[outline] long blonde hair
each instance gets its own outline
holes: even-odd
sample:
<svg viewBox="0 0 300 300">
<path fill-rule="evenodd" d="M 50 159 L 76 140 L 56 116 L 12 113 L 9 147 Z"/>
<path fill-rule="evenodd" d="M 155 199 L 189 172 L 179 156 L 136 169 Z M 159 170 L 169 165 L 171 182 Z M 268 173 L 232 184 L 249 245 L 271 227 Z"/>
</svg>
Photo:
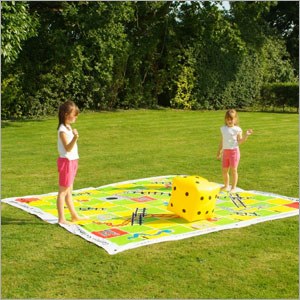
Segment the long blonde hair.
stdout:
<svg viewBox="0 0 300 300">
<path fill-rule="evenodd" d="M 227 111 L 225 115 L 225 123 L 226 125 L 226 121 L 227 119 L 234 120 L 234 125 L 238 125 L 239 121 L 237 113 L 235 109 L 231 109 L 227 110 Z"/>
</svg>

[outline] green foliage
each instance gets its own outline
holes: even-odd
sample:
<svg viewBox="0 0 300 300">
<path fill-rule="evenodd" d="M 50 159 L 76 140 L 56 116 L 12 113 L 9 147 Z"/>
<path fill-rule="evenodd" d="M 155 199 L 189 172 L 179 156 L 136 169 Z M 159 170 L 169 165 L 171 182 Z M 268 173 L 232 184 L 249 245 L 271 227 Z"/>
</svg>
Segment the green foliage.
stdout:
<svg viewBox="0 0 300 300">
<path fill-rule="evenodd" d="M 245 42 L 241 39 L 239 30 L 236 26 L 232 26 L 231 22 L 222 16 L 222 12 L 212 5 L 206 4 L 205 8 L 199 16 L 198 23 L 202 24 L 203 29 L 200 34 L 201 44 L 194 42 L 196 62 L 196 67 L 197 80 L 195 88 L 196 97 L 202 107 L 207 108 L 220 109 L 232 105 L 232 99 L 226 97 L 225 90 L 230 83 L 235 81 L 237 72 L 246 51 Z"/>
<path fill-rule="evenodd" d="M 31 37 L 36 35 L 36 31 L 39 23 L 37 18 L 35 14 L 30 14 L 28 10 L 28 4 L 24 2 L 6 1 L 1 1 L 1 13 L 2 17 L 1 28 L 1 51 L 2 63 L 9 64 L 13 63 L 17 58 L 22 49 L 22 46 L 25 41 Z"/>
<path fill-rule="evenodd" d="M 294 74 L 294 71 L 291 63 L 289 54 L 286 49 L 283 41 L 276 37 L 270 37 L 266 39 L 264 44 L 260 52 L 261 57 L 260 58 L 260 64 L 262 71 L 263 76 L 262 78 L 264 83 L 287 82 L 298 81 Z"/>
<path fill-rule="evenodd" d="M 272 23 L 268 18 L 269 14 L 281 16 L 270 11 L 278 4 L 271 2 L 231 2 L 229 11 L 219 9 L 217 2 L 203 1 L 120 1 L 48 1 L 44 2 L 33 1 L 29 2 L 2 2 L 2 63 L 2 118 L 13 118 L 41 116 L 54 113 L 61 102 L 72 98 L 81 109 L 110 110 L 120 108 L 152 108 L 163 106 L 190 109 L 221 109 L 233 106 L 239 108 L 252 106 L 260 98 L 260 89 L 265 83 L 298 81 L 292 62 L 293 57 L 289 53 L 284 38 L 273 30 Z M 296 6 L 291 5 L 288 10 L 292 14 Z"/>
<path fill-rule="evenodd" d="M 281 106 L 284 112 L 284 110 L 285 106 L 296 107 L 298 110 L 299 104 L 299 83 L 295 83 L 291 82 L 293 83 L 276 83 L 264 85 L 262 88 L 261 99 L 261 104 L 263 107 L 270 106 L 276 107 Z"/>
<path fill-rule="evenodd" d="M 177 83 L 176 81 L 177 89 L 176 94 L 173 101 L 171 99 L 171 106 L 175 108 L 184 109 L 189 109 L 193 108 L 195 101 L 192 97 L 192 90 L 194 86 L 195 77 L 194 75 L 194 71 L 191 67 L 187 66 L 183 66 L 182 71 L 179 76 Z"/>
<path fill-rule="evenodd" d="M 195 67 L 195 61 L 193 58 L 191 51 L 186 51 L 186 63 L 182 65 L 179 75 L 175 84 L 177 88 L 176 93 L 174 98 L 170 100 L 171 107 L 175 108 L 184 109 L 193 109 L 197 107 L 197 102 L 194 97 L 193 90 L 196 80 L 194 65 Z"/>
<path fill-rule="evenodd" d="M 265 17 L 269 12 L 272 6 L 276 5 L 276 2 L 268 1 L 249 1 L 245 2 L 239 1 L 235 1 L 230 3 L 230 14 L 229 18 L 233 20 L 237 25 L 240 31 L 242 38 L 246 42 L 247 46 L 251 48 L 258 49 L 264 45 L 265 38 L 269 33 L 269 29 Z"/>
<path fill-rule="evenodd" d="M 165 77 L 165 70 L 161 69 L 160 62 L 163 58 L 166 44 L 166 38 L 168 27 L 168 13 L 172 3 L 163 1 L 155 2 L 137 2 L 133 3 L 134 17 L 127 27 L 127 31 L 130 47 L 126 64 L 125 74 L 126 78 L 124 89 L 120 96 L 120 102 L 119 107 L 123 108 L 152 107 L 156 107 L 158 102 L 159 95 L 163 92 L 164 84 L 166 84 Z"/>
<path fill-rule="evenodd" d="M 260 89 L 263 82 L 262 79 L 262 71 L 260 67 L 261 63 L 260 55 L 253 51 L 243 57 L 241 62 L 236 73 L 235 77 L 225 88 L 223 98 L 227 99 L 226 104 L 226 108 L 236 107 L 237 108 L 249 107 L 253 105 L 260 94 Z"/>
<path fill-rule="evenodd" d="M 294 69 L 296 74 L 299 74 L 299 1 L 278 1 L 277 4 L 272 6 L 269 13 L 264 17 L 270 26 L 272 28 L 284 39 L 286 46 L 288 52 L 289 52 Z"/>
</svg>

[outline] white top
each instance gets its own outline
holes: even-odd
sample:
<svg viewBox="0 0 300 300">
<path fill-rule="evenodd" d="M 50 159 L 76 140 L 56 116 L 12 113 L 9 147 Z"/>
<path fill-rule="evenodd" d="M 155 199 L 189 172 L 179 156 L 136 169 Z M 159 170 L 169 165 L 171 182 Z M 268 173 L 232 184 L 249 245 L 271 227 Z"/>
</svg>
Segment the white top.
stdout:
<svg viewBox="0 0 300 300">
<path fill-rule="evenodd" d="M 229 127 L 225 125 L 221 127 L 221 131 L 223 138 L 223 149 L 234 149 L 239 147 L 237 137 L 239 133 L 242 133 L 242 129 L 238 126 Z"/>
<path fill-rule="evenodd" d="M 67 139 L 67 143 L 70 143 L 72 140 L 74 136 L 74 135 L 71 128 L 66 127 L 64 124 L 61 124 L 58 130 L 58 144 L 57 142 L 58 148 L 59 156 L 63 158 L 66 158 L 70 160 L 72 160 L 79 159 L 77 141 L 74 146 L 70 152 L 67 152 L 64 146 L 60 137 L 60 132 L 64 132 L 66 135 Z"/>
</svg>

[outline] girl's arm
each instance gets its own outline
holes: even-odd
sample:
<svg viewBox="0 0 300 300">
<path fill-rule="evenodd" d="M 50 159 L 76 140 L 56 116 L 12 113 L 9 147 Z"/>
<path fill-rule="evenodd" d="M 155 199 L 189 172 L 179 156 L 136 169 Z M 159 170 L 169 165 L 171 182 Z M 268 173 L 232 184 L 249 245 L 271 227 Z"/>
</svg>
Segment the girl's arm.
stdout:
<svg viewBox="0 0 300 300">
<path fill-rule="evenodd" d="M 73 138 L 70 142 L 69 144 L 67 141 L 67 137 L 65 133 L 64 132 L 60 132 L 59 134 L 64 147 L 67 152 L 70 152 L 73 148 L 76 143 L 76 140 L 77 142 L 79 136 L 76 130 L 76 133 Z M 75 128 L 73 131 L 74 132 Z"/>
<path fill-rule="evenodd" d="M 243 137 L 242 132 L 238 134 L 238 143 L 241 144 L 245 142 L 247 140 L 248 136 L 250 136 L 253 132 L 253 130 L 252 129 L 248 129 Z"/>
<path fill-rule="evenodd" d="M 217 159 L 220 160 L 221 159 L 223 144 L 223 137 L 221 137 L 221 138 L 218 149 L 217 155 Z"/>
</svg>

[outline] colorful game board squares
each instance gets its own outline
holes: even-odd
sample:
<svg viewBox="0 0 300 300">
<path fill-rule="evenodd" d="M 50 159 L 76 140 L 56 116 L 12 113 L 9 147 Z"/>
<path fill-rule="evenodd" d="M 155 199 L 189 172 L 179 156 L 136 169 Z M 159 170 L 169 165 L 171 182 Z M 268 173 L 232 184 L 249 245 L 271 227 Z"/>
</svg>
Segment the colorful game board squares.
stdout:
<svg viewBox="0 0 300 300">
<path fill-rule="evenodd" d="M 136 198 L 130 198 L 134 201 L 139 202 L 146 202 L 156 200 L 156 199 L 146 195 L 145 196 L 141 196 Z"/>
<path fill-rule="evenodd" d="M 129 198 L 125 198 L 122 200 L 116 200 L 112 202 L 116 205 L 120 205 L 124 206 L 125 205 L 131 204 L 134 202 Z"/>
<path fill-rule="evenodd" d="M 128 236 L 127 239 L 129 240 L 133 240 L 139 238 L 150 240 L 153 239 L 158 239 L 156 238 L 167 236 L 171 234 L 173 230 L 169 229 L 157 229 L 159 230 L 153 229 L 155 230 L 149 230 L 147 231 L 134 233 Z"/>
<path fill-rule="evenodd" d="M 108 208 L 106 209 L 114 207 L 117 205 L 114 203 L 112 203 L 108 201 L 106 202 L 102 202 L 101 205 L 98 205 L 102 208 Z M 96 206 L 97 208 L 97 205 Z"/>
<path fill-rule="evenodd" d="M 158 207 L 166 209 L 169 201 L 169 196 L 168 199 L 165 200 L 161 199 L 152 201 L 151 204 L 152 207 Z"/>
<path fill-rule="evenodd" d="M 38 207 L 47 206 L 48 204 L 48 202 L 41 200 L 34 200 L 36 201 L 31 201 L 29 202 L 30 206 Z"/>
<path fill-rule="evenodd" d="M 266 209 L 267 210 L 263 209 L 259 209 L 256 213 L 258 217 L 263 217 L 270 216 L 275 214 L 275 211 L 268 210 Z"/>
<path fill-rule="evenodd" d="M 215 216 L 218 217 L 228 216 L 228 215 L 232 214 L 232 211 L 228 210 L 220 209 L 217 210 L 216 208 L 215 212 Z"/>
<path fill-rule="evenodd" d="M 147 231 L 152 230 L 152 228 L 146 225 L 142 224 L 143 225 L 133 225 L 135 226 L 129 225 L 122 227 L 122 230 L 126 231 L 130 235 L 132 233 L 146 232 Z"/>
<path fill-rule="evenodd" d="M 93 189 L 88 189 L 81 192 L 88 195 L 91 195 L 96 194 L 96 196 L 99 192 L 97 190 Z"/>
<path fill-rule="evenodd" d="M 259 201 L 258 200 L 250 199 L 247 199 L 243 200 L 243 202 L 247 207 L 247 205 L 251 205 L 259 203 Z"/>
<path fill-rule="evenodd" d="M 216 218 L 218 219 L 214 222 L 214 225 L 218 225 L 221 226 L 232 224 L 236 222 L 235 220 L 224 217 L 220 218 Z"/>
<path fill-rule="evenodd" d="M 93 222 L 89 223 L 86 223 L 82 225 L 81 226 L 85 229 L 90 232 L 106 230 L 106 229 L 110 229 L 110 227 L 104 224 L 100 224 L 96 222 L 98 221 L 92 220 L 91 221 Z"/>
<path fill-rule="evenodd" d="M 79 213 L 84 214 L 84 215 L 89 217 L 94 216 L 98 216 L 99 214 L 103 214 L 106 212 L 103 210 L 97 210 L 93 209 L 83 210 L 79 209 Z"/>
<path fill-rule="evenodd" d="M 113 194 L 111 195 L 107 195 L 104 197 L 100 198 L 101 200 L 108 201 L 112 201 L 114 202 L 120 200 L 128 199 L 128 197 L 126 197 L 119 195 Z"/>
<path fill-rule="evenodd" d="M 271 199 L 272 199 L 272 197 L 268 195 L 264 195 L 252 193 L 251 195 L 249 192 L 248 196 L 249 195 L 248 197 L 253 199 L 261 201 L 265 201 Z M 248 194 L 246 193 L 241 193 L 242 196 L 245 197 L 244 195 Z"/>
<path fill-rule="evenodd" d="M 164 189 L 166 185 L 162 183 L 152 183 L 148 184 L 145 184 L 144 187 L 148 189 L 157 189 L 155 190 L 160 189 Z"/>
<path fill-rule="evenodd" d="M 86 195 L 81 195 L 77 196 L 79 195 L 74 195 L 73 198 L 74 202 L 87 202 L 89 201 L 89 197 Z"/>
<path fill-rule="evenodd" d="M 35 201 L 39 201 L 40 199 L 41 198 L 31 197 L 29 198 L 17 198 L 16 201 L 22 203 L 30 203 Z"/>
<path fill-rule="evenodd" d="M 137 185 L 133 183 L 129 183 L 127 184 L 119 184 L 115 186 L 115 189 L 123 189 L 127 190 L 128 189 L 135 188 L 136 186 Z"/>
<path fill-rule="evenodd" d="M 187 233 L 194 231 L 191 227 L 184 226 L 184 225 L 179 224 L 171 227 L 167 227 L 167 230 L 173 231 L 168 235 L 178 234 L 182 234 Z"/>
<path fill-rule="evenodd" d="M 299 202 L 291 202 L 293 203 L 285 204 L 285 206 L 287 206 L 293 208 L 299 209 Z"/>
<path fill-rule="evenodd" d="M 174 226 L 174 222 L 170 221 L 166 219 L 161 218 L 161 219 L 151 222 L 147 222 L 147 226 L 148 225 L 155 228 L 164 228 L 172 226 Z"/>
<path fill-rule="evenodd" d="M 101 214 L 97 216 L 97 220 L 101 221 L 99 222 L 104 222 L 108 220 L 111 220 L 116 218 L 116 215 L 115 214 L 107 213 L 105 214 Z"/>
<path fill-rule="evenodd" d="M 86 219 L 88 220 L 82 220 L 74 222 L 74 224 L 82 225 L 89 224 L 93 222 L 91 219 Z"/>
<path fill-rule="evenodd" d="M 288 205 L 284 205 L 280 206 L 275 206 L 271 208 L 268 209 L 275 212 L 282 212 L 282 213 L 291 211 L 295 210 L 295 208 L 287 206 Z"/>
<path fill-rule="evenodd" d="M 278 198 L 274 199 L 273 199 L 266 201 L 269 203 L 275 204 L 278 205 L 285 205 L 293 203 L 294 202 L 289 200 Z"/>
<path fill-rule="evenodd" d="M 129 208 L 125 206 L 118 205 L 118 206 L 113 207 L 109 208 L 109 211 L 119 215 L 125 215 L 122 213 L 127 212 L 127 215 L 131 215 L 132 210 Z"/>
<path fill-rule="evenodd" d="M 54 201 L 55 203 L 57 199 L 57 196 L 56 195 L 52 196 L 54 195 L 50 195 L 48 196 L 44 196 L 39 199 L 41 199 L 50 203 Z"/>
<path fill-rule="evenodd" d="M 108 229 L 100 231 L 96 231 L 92 232 L 93 234 L 102 238 L 110 238 L 119 236 L 127 234 L 127 232 L 116 228 L 110 228 L 112 229 Z"/>
<path fill-rule="evenodd" d="M 46 213 L 53 214 L 51 215 L 58 216 L 57 209 L 55 208 L 56 209 L 51 208 L 53 209 L 44 209 Z"/>
<path fill-rule="evenodd" d="M 124 219 L 130 219 L 132 214 L 132 211 L 127 209 L 123 211 L 116 211 L 113 213 L 117 216 L 121 219 L 121 218 Z"/>
</svg>

